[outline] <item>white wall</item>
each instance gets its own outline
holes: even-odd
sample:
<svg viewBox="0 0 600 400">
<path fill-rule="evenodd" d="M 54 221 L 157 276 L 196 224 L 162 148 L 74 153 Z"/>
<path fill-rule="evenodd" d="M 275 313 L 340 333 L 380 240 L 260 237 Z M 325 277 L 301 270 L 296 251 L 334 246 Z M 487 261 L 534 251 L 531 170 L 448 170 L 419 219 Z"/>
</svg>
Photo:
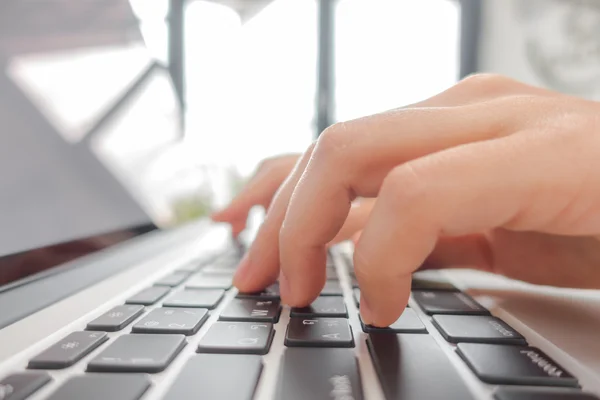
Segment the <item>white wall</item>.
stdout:
<svg viewBox="0 0 600 400">
<path fill-rule="evenodd" d="M 479 65 L 482 72 L 494 72 L 509 76 L 527 83 L 589 98 L 600 99 L 600 2 L 577 2 L 570 0 L 481 0 L 483 4 L 482 16 Z"/>
</svg>

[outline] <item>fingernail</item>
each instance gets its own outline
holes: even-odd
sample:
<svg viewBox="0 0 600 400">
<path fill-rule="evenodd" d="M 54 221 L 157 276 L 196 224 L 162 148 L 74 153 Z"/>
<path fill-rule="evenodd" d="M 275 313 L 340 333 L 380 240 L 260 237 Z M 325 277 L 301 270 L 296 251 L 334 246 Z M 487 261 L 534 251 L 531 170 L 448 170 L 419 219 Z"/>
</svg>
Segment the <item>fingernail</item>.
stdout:
<svg viewBox="0 0 600 400">
<path fill-rule="evenodd" d="M 236 272 L 234 276 L 234 281 L 237 283 L 243 282 L 245 280 L 251 269 L 251 264 L 250 262 L 248 253 L 246 253 L 243 257 L 239 264 Z"/>
<path fill-rule="evenodd" d="M 364 296 L 364 295 L 361 294 L 360 304 L 360 308 L 361 320 L 362 318 L 364 324 L 368 325 L 372 325 L 373 319 L 373 315 L 371 310 Z"/>
</svg>

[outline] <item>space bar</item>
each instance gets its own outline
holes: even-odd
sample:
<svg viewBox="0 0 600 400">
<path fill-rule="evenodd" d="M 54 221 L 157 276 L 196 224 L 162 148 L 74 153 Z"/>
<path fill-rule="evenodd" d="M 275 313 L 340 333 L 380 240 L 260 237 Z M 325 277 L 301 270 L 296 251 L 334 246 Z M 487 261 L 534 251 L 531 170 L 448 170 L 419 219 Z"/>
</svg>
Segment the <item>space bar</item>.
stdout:
<svg viewBox="0 0 600 400">
<path fill-rule="evenodd" d="M 263 368 L 262 357 L 255 355 L 229 354 L 199 354 L 190 358 L 163 398 L 163 400 L 184 400 L 207 399 L 230 400 L 251 400 L 256 389 Z"/>
<path fill-rule="evenodd" d="M 457 400 L 469 400 L 474 398 L 460 376 L 443 351 L 431 336 L 427 335 L 402 334 L 398 335 L 379 333 L 372 333 L 366 341 L 378 376 L 385 395 L 386 400 L 411 400 L 434 399 Z"/>
</svg>

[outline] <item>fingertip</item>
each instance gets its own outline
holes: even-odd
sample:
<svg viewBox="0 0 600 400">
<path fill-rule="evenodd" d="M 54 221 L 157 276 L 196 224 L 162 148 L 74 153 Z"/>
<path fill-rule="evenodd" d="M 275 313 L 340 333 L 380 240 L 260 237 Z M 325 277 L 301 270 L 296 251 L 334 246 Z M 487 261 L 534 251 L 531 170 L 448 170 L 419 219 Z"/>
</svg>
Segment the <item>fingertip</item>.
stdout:
<svg viewBox="0 0 600 400">
<path fill-rule="evenodd" d="M 292 282 L 281 272 L 279 277 L 280 289 L 280 294 L 282 302 L 292 307 L 296 307 L 300 308 L 309 306 L 320 294 L 325 282 L 325 278 L 324 276 L 320 286 L 318 285 L 319 281 L 315 280 L 310 280 L 310 285 L 306 285 L 307 282 L 299 282 L 296 280 Z"/>
<path fill-rule="evenodd" d="M 389 278 L 385 279 L 377 279 L 377 281 L 365 282 L 358 277 L 361 290 L 360 299 L 360 308 L 361 318 L 365 324 L 381 328 L 390 326 L 400 317 L 407 306 L 410 295 L 410 280 Z"/>
<path fill-rule="evenodd" d="M 373 314 L 367 302 L 365 297 L 361 295 L 359 310 L 361 318 L 364 324 L 369 325 L 373 325 Z"/>
<path fill-rule="evenodd" d="M 229 222 L 228 218 L 227 217 L 227 210 L 219 210 L 209 215 L 209 218 L 214 222 Z"/>
</svg>

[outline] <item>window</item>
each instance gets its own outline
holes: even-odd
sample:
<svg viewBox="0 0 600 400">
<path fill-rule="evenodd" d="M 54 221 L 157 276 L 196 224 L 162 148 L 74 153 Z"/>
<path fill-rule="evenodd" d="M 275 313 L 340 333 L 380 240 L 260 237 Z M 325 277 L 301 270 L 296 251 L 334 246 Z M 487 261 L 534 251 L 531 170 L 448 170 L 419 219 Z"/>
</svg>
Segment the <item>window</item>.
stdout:
<svg viewBox="0 0 600 400">
<path fill-rule="evenodd" d="M 316 82 L 317 9 L 315 0 L 275 0 L 247 20 L 228 7 L 204 1 L 191 1 L 186 12 L 186 65 L 189 119 L 188 131 L 189 141 L 193 143 L 197 157 L 207 163 L 218 165 L 232 165 L 244 175 L 250 173 L 261 159 L 275 154 L 303 151 L 314 137 L 315 90 Z"/>
<path fill-rule="evenodd" d="M 336 27 L 335 98 L 337 120 L 346 120 L 406 105 L 434 95 L 455 83 L 458 76 L 459 60 L 460 8 L 458 2 L 450 0 L 340 0 L 337 6 L 335 23 Z"/>
</svg>

